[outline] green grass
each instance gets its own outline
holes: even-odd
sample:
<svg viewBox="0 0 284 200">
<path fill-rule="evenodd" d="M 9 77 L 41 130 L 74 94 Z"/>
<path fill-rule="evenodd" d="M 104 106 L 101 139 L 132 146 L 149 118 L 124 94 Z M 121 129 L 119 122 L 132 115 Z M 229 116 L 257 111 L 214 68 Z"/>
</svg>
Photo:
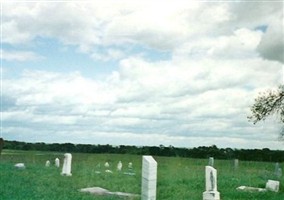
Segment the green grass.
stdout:
<svg viewBox="0 0 284 200">
<path fill-rule="evenodd" d="M 86 154 L 72 154 L 72 177 L 60 176 L 61 168 L 54 167 L 54 158 L 59 157 L 62 165 L 63 153 L 47 152 L 19 151 L 14 151 L 4 150 L 0 158 L 0 199 L 3 200 L 68 200 L 72 199 L 77 200 L 81 199 L 86 200 L 96 199 L 101 200 L 112 200 L 121 198 L 110 196 L 93 196 L 89 194 L 79 192 L 79 188 L 92 187 L 102 187 L 114 191 L 126 192 L 140 194 L 141 190 L 141 173 L 142 157 L 134 155 Z M 200 200 L 205 187 L 204 172 L 208 160 L 202 159 L 154 157 L 158 163 L 157 200 Z M 223 200 L 284 200 L 283 177 L 281 178 L 280 189 L 280 193 L 268 192 L 261 192 L 263 193 L 236 191 L 236 187 L 243 185 L 257 187 L 265 187 L 265 184 L 268 179 L 277 179 L 274 175 L 274 163 L 254 162 L 250 162 L 240 161 L 238 170 L 234 170 L 232 166 L 232 161 L 219 160 L 215 160 L 215 165 L 218 175 L 218 190 Z M 125 169 L 128 162 L 132 162 L 136 175 L 134 176 L 129 176 L 116 171 L 116 164 L 121 160 Z M 114 172 L 113 174 L 103 173 L 104 168 L 103 165 L 107 160 L 110 164 L 110 169 Z M 14 168 L 14 163 L 23 162 L 27 165 L 25 170 L 18 170 Z M 97 166 L 100 162 L 102 174 L 96 174 Z M 49 168 L 45 167 L 45 160 L 50 160 L 52 164 Z"/>
</svg>

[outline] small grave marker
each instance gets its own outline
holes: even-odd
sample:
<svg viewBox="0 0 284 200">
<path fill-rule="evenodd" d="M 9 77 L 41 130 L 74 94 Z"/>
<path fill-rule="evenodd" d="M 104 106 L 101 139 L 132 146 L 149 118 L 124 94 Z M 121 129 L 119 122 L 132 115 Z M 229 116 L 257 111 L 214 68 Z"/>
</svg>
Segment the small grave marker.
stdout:
<svg viewBox="0 0 284 200">
<path fill-rule="evenodd" d="M 117 170 L 120 171 L 121 171 L 123 166 L 121 161 L 120 160 L 117 166 Z"/>
<path fill-rule="evenodd" d="M 142 189 L 141 193 L 142 197 L 142 200 L 156 200 L 156 193 L 157 175 L 157 163 L 152 156 L 143 156 L 142 165 Z"/>
<path fill-rule="evenodd" d="M 59 158 L 56 158 L 55 161 L 55 165 L 56 167 L 60 167 L 60 162 Z"/>
<path fill-rule="evenodd" d="M 279 187 L 280 183 L 279 181 L 269 180 L 268 181 L 266 184 L 266 189 L 274 192 L 278 192 L 279 191 Z"/>
<path fill-rule="evenodd" d="M 238 169 L 239 165 L 239 160 L 238 159 L 234 159 L 234 169 Z"/>
<path fill-rule="evenodd" d="M 49 167 L 50 165 L 50 161 L 48 159 L 45 164 L 46 167 Z"/>
<path fill-rule="evenodd" d="M 281 178 L 282 174 L 282 170 L 278 162 L 275 164 L 275 175 L 278 177 L 276 178 Z"/>
<path fill-rule="evenodd" d="M 209 164 L 208 165 L 212 167 L 214 167 L 214 157 L 209 157 Z"/>
<path fill-rule="evenodd" d="M 14 168 L 21 169 L 25 169 L 26 168 L 24 163 L 18 163 L 14 165 L 16 167 Z"/>
</svg>

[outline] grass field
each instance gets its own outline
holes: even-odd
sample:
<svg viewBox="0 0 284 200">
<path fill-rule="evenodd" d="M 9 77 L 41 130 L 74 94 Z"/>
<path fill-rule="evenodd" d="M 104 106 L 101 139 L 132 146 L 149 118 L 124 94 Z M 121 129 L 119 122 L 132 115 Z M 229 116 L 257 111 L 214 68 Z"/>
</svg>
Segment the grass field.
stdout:
<svg viewBox="0 0 284 200">
<path fill-rule="evenodd" d="M 100 154 L 83 154 L 77 153 L 72 154 L 72 177 L 60 176 L 61 168 L 54 167 L 54 158 L 59 157 L 62 165 L 63 153 L 47 152 L 19 151 L 3 150 L 0 160 L 0 200 L 7 200 L 90 200 L 96 199 L 101 200 L 113 200 L 122 198 L 110 196 L 93 196 L 89 194 L 79 192 L 79 188 L 92 187 L 102 187 L 112 191 L 116 191 L 140 194 L 141 190 L 141 177 L 142 157 L 134 155 Z M 205 159 L 175 158 L 171 157 L 154 157 L 158 163 L 157 200 L 201 200 L 205 187 L 205 167 L 209 160 Z M 215 165 L 218 175 L 218 189 L 222 200 L 284 200 L 284 191 L 283 187 L 284 181 L 283 175 L 280 181 L 280 193 L 268 192 L 260 192 L 262 193 L 237 191 L 236 187 L 243 185 L 257 187 L 265 187 L 265 183 L 269 179 L 277 180 L 274 174 L 275 163 L 255 162 L 250 162 L 240 161 L 238 170 L 234 170 L 232 161 L 219 160 L 215 160 Z M 129 162 L 133 162 L 133 166 L 136 176 L 131 176 L 123 174 L 126 169 Z M 26 170 L 19 170 L 14 168 L 14 163 L 24 162 L 26 166 Z M 107 160 L 110 164 L 110 169 L 113 170 L 113 174 L 105 173 L 103 165 Z M 122 172 L 116 172 L 116 166 L 119 160 L 124 164 Z M 51 160 L 51 167 L 45 167 L 45 160 Z M 94 173 L 99 169 L 97 166 L 100 162 L 102 174 Z"/>
</svg>

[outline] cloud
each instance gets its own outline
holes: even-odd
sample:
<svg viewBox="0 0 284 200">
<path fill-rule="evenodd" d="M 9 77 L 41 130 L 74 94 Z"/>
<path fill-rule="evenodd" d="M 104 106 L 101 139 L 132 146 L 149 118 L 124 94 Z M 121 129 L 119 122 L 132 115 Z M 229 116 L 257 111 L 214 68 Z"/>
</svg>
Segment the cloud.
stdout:
<svg viewBox="0 0 284 200">
<path fill-rule="evenodd" d="M 284 27 L 283 12 L 281 16 L 280 16 L 276 19 L 269 25 L 267 30 L 263 36 L 263 37 L 258 47 L 258 50 L 263 57 L 270 60 L 275 60 L 284 63 L 284 31 Z"/>
<path fill-rule="evenodd" d="M 123 54 L 116 49 L 115 46 L 124 45 L 140 45 L 160 51 L 169 51 L 179 49 L 181 45 L 209 38 L 214 38 L 219 35 L 225 35 L 238 29 L 238 26 L 243 25 L 248 29 L 252 29 L 267 22 L 267 14 L 271 13 L 266 11 L 263 6 L 252 4 L 261 8 L 260 13 L 254 13 L 255 18 L 251 18 L 243 3 L 209 3 L 193 1 L 186 2 L 182 1 L 175 2 L 169 1 L 142 2 L 132 1 L 108 1 L 104 2 L 98 1 L 84 3 L 73 2 L 65 3 L 17 3 L 5 2 L 3 5 L 3 42 L 14 45 L 19 44 L 26 44 L 32 41 L 38 37 L 48 37 L 57 39 L 66 45 L 76 45 L 81 51 L 92 55 L 95 59 L 108 60 L 113 57 L 115 59 L 120 58 Z M 244 23 L 243 16 L 239 13 L 246 13 L 248 22 Z M 262 23 L 256 20 L 257 16 L 265 19 Z M 109 47 L 106 53 L 97 50 Z M 251 22 L 254 22 L 254 27 L 248 26 Z M 277 8 L 269 6 L 273 12 Z M 242 8 L 246 11 L 239 12 Z M 163 3 L 163 9 L 159 9 Z M 261 16 L 264 12 L 265 16 Z"/>
<path fill-rule="evenodd" d="M 6 61 L 16 61 L 20 62 L 27 61 L 34 61 L 38 60 L 43 59 L 43 56 L 40 56 L 33 52 L 29 51 L 12 51 L 0 50 L 0 51 L 2 55 L 2 59 Z"/>
<path fill-rule="evenodd" d="M 96 61 L 112 65 L 111 72 L 92 77 L 91 75 L 85 76 L 79 71 L 50 72 L 48 68 L 39 70 L 25 69 L 17 77 L 3 76 L 3 97 L 4 102 L 3 123 L 7 138 L 30 138 L 37 140 L 56 142 L 68 140 L 77 143 L 89 143 L 93 141 L 100 143 L 189 146 L 214 144 L 235 147 L 249 147 L 253 141 L 257 146 L 265 145 L 270 147 L 277 146 L 271 134 L 277 135 L 278 127 L 275 123 L 267 123 L 263 126 L 254 126 L 248 123 L 246 117 L 249 112 L 249 108 L 258 92 L 264 89 L 277 86 L 281 81 L 281 63 L 270 61 L 272 59 L 281 61 L 281 57 L 275 53 L 277 44 L 282 44 L 279 36 L 279 21 L 274 21 L 281 11 L 279 4 L 242 2 L 236 3 L 225 2 L 217 3 L 190 1 L 157 1 L 153 2 L 147 1 L 99 1 L 79 3 L 75 2 L 61 3 L 15 3 L 7 2 L 3 3 L 3 43 L 8 47 L 21 50 L 2 50 L 5 61 L 31 61 L 40 57 L 38 52 L 33 52 L 39 38 L 43 41 L 51 38 L 59 41 L 60 48 L 76 47 L 79 53 L 85 53 Z M 267 26 L 267 31 L 256 27 Z M 5 75 L 12 71 L 7 67 Z M 94 66 L 94 72 L 101 73 Z M 275 34 L 274 40 L 268 40 Z M 20 130 L 21 136 L 15 136 Z M 53 69 L 60 66 L 49 66 Z"/>
<path fill-rule="evenodd" d="M 105 134 L 117 135 L 121 134 L 121 138 L 128 134 L 133 135 L 132 139 L 143 136 L 148 137 L 158 135 L 162 138 L 158 141 L 162 143 L 173 137 L 191 138 L 196 137 L 227 137 L 231 135 L 236 138 L 241 138 L 237 134 L 249 133 L 246 140 L 255 140 L 254 134 L 259 130 L 248 123 L 246 117 L 249 107 L 258 88 L 276 84 L 279 78 L 274 72 L 279 69 L 280 64 L 267 65 L 268 61 L 257 59 L 235 62 L 230 62 L 211 59 L 207 61 L 203 60 L 198 61 L 184 60 L 179 62 L 171 60 L 165 61 L 149 62 L 139 56 L 122 60 L 119 69 L 101 79 L 91 79 L 83 76 L 78 72 L 66 74 L 43 71 L 26 71 L 17 79 L 3 79 L 3 94 L 13 100 L 14 104 L 2 113 L 5 126 L 12 127 L 19 124 L 24 128 L 32 128 L 39 131 L 45 126 L 45 132 L 55 132 L 61 134 L 59 129 L 70 130 L 75 138 L 82 138 Z M 102 136 L 101 141 L 108 141 L 107 136 Z M 263 133 L 271 132 L 273 125 Z"/>
</svg>

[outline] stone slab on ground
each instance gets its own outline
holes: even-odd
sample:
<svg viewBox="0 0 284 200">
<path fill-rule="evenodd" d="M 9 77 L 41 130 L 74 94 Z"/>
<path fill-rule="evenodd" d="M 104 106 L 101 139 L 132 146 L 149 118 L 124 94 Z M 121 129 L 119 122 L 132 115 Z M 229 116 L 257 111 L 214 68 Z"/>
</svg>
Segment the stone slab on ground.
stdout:
<svg viewBox="0 0 284 200">
<path fill-rule="evenodd" d="M 247 186 L 240 186 L 236 189 L 239 190 L 240 190 L 252 192 L 263 192 L 268 191 L 266 189 L 262 188 L 253 187 Z"/>
<path fill-rule="evenodd" d="M 99 187 L 90 187 L 88 188 L 84 188 L 80 189 L 81 192 L 92 193 L 90 194 L 99 195 L 112 195 L 122 197 L 137 197 L 141 195 L 136 194 L 120 192 L 112 192 L 106 189 Z"/>
</svg>

